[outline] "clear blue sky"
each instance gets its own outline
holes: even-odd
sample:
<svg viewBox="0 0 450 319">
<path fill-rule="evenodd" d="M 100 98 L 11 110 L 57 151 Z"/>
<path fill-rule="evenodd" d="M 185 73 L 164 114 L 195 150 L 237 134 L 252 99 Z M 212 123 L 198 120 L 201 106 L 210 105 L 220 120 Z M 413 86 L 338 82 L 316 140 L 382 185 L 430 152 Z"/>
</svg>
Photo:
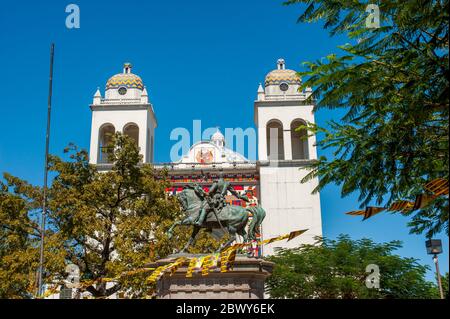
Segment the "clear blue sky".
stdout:
<svg viewBox="0 0 450 319">
<path fill-rule="evenodd" d="M 300 6 L 281 6 L 282 1 L 257 0 L 209 1 L 205 0 L 177 1 L 74 1 L 81 9 L 81 28 L 68 30 L 65 26 L 65 6 L 73 2 L 65 1 L 19 1 L 3 2 L 0 14 L 1 66 L 3 79 L 1 85 L 0 123 L 2 127 L 0 142 L 0 172 L 6 171 L 36 184 L 42 185 L 46 118 L 49 53 L 50 42 L 55 41 L 56 47 L 51 142 L 51 152 L 60 156 L 67 143 L 73 142 L 84 148 L 89 148 L 91 116 L 89 105 L 98 86 L 104 92 L 105 81 L 112 75 L 121 71 L 123 62 L 133 62 L 133 72 L 140 75 L 146 85 L 159 122 L 155 139 L 156 162 L 169 162 L 169 152 L 174 142 L 169 140 L 170 131 L 176 127 L 192 128 L 192 120 L 201 119 L 203 126 L 240 127 L 253 127 L 253 104 L 259 82 L 263 82 L 265 74 L 274 68 L 278 57 L 286 58 L 287 67 L 299 70 L 303 61 L 315 60 L 337 51 L 336 46 L 345 42 L 345 38 L 330 38 L 320 24 L 297 24 L 296 20 L 300 12 Z M 422 263 L 432 266 L 431 258 L 425 253 L 424 236 L 408 235 L 407 219 L 398 215 L 381 214 L 363 223 L 359 217 L 348 217 L 344 212 L 357 208 L 356 195 L 342 199 L 338 188 L 330 185 L 321 194 L 324 236 L 334 237 L 341 233 L 349 234 L 354 238 L 369 237 L 380 243 L 397 239 L 403 241 L 405 247 L 397 252 L 403 256 L 419 258 Z M 316 122 L 323 125 L 330 119 L 339 119 L 340 113 L 321 109 L 316 115 Z M 442 272 L 448 271 L 448 237 L 444 234 L 435 237 L 443 239 L 445 252 L 440 256 Z"/>
</svg>

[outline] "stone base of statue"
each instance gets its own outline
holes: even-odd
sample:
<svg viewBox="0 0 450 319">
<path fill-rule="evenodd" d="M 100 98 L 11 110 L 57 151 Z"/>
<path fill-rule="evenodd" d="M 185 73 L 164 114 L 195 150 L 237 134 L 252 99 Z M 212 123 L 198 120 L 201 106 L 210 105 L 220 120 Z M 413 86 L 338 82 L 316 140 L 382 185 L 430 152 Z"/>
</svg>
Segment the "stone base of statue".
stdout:
<svg viewBox="0 0 450 319">
<path fill-rule="evenodd" d="M 180 267 L 172 276 L 166 274 L 158 281 L 156 294 L 158 299 L 260 299 L 264 299 L 264 283 L 266 278 L 271 275 L 274 263 L 260 259 L 252 258 L 242 255 L 237 255 L 235 260 L 233 269 L 226 272 L 214 271 L 205 276 L 200 273 L 193 273 L 192 277 L 186 279 L 187 266 Z M 177 254 L 148 265 L 151 267 L 155 267 L 167 265 L 180 257 L 200 257 L 203 255 L 183 254 L 184 255 Z"/>
</svg>

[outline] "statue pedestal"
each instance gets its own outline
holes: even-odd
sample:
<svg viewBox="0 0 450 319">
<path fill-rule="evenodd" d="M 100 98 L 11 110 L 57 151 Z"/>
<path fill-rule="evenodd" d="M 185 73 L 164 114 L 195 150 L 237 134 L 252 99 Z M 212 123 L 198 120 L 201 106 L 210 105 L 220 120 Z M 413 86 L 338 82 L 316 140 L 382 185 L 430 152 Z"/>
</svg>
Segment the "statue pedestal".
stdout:
<svg viewBox="0 0 450 319">
<path fill-rule="evenodd" d="M 270 262 L 259 259 L 251 258 L 241 255 L 237 255 L 232 269 L 224 273 L 217 271 L 211 272 L 205 276 L 200 273 L 194 273 L 192 277 L 186 279 L 187 266 L 180 267 L 172 276 L 166 274 L 157 282 L 157 298 L 162 299 L 264 299 L 264 283 L 266 278 L 271 275 L 274 264 Z M 183 256 L 188 257 L 201 257 L 201 255 L 179 255 L 167 257 L 148 266 L 155 267 L 166 265 L 176 260 L 176 258 Z"/>
</svg>

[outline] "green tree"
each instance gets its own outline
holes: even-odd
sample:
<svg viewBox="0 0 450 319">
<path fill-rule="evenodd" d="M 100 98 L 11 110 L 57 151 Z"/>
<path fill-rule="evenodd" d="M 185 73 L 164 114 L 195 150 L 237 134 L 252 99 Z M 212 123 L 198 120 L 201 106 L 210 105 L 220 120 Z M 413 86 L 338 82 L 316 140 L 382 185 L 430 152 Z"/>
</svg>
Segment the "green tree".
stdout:
<svg viewBox="0 0 450 319">
<path fill-rule="evenodd" d="M 380 244 L 375 243 L 369 239 L 352 240 L 346 235 L 340 235 L 336 240 L 324 239 L 317 240 L 320 245 L 304 245 L 298 248 L 282 250 L 274 256 L 267 258 L 275 264 L 273 274 L 267 279 L 267 290 L 272 298 L 290 298 L 299 299 L 320 298 L 327 299 L 404 298 L 438 298 L 436 285 L 426 281 L 424 277 L 428 267 L 420 265 L 413 258 L 403 258 L 391 253 L 402 246 L 399 241 Z M 371 264 L 378 265 L 380 276 L 379 289 L 369 288 L 365 284 L 367 276 L 366 267 Z"/>
<path fill-rule="evenodd" d="M 41 233 L 37 222 L 39 211 L 42 201 L 42 193 L 40 188 L 33 186 L 17 178 L 5 173 L 4 182 L 0 182 L 0 298 L 31 298 L 36 289 L 35 274 L 38 268 L 39 254 L 39 241 Z M 64 255 L 60 249 L 58 235 L 49 229 L 47 236 L 45 258 L 46 262 L 45 267 L 49 272 L 57 272 L 64 264 Z"/>
<path fill-rule="evenodd" d="M 443 289 L 444 297 L 445 299 L 449 299 L 449 274 L 447 271 L 441 278 L 442 285 Z"/>
<path fill-rule="evenodd" d="M 150 273 L 140 273 L 120 277 L 123 273 L 142 268 L 147 264 L 171 253 L 186 241 L 189 234 L 186 229 L 180 228 L 169 242 L 165 232 L 175 219 L 180 218 L 180 210 L 177 200 L 164 191 L 169 185 L 166 171 L 155 171 L 150 164 L 142 164 L 142 158 L 135 143 L 127 136 L 118 133 L 112 136 L 107 155 L 112 165 L 109 171 L 98 171 L 94 165 L 89 164 L 87 152 L 71 144 L 66 150 L 70 156 L 70 161 L 65 161 L 55 156 L 51 157 L 49 168 L 55 176 L 49 190 L 45 249 L 46 271 L 45 282 L 61 281 L 67 277 L 65 270 L 66 265 L 73 264 L 79 267 L 82 281 L 88 282 L 106 278 L 120 278 L 109 284 L 102 282 L 88 285 L 86 289 L 95 297 L 106 297 L 116 292 L 125 291 L 132 297 L 144 297 L 150 288 L 146 280 Z M 2 226 L 0 236 L 0 279 L 14 278 L 14 281 L 1 279 L 0 298 L 22 298 L 30 296 L 29 287 L 37 270 L 39 257 L 38 253 L 40 232 L 35 215 L 40 215 L 42 200 L 42 190 L 5 173 L 6 182 L 1 184 L 0 203 L 0 222 Z M 219 245 L 204 233 L 193 252 L 216 249 Z"/>
<path fill-rule="evenodd" d="M 448 21 L 449 1 L 409 1 L 387 0 L 370 2 L 378 5 L 380 14 L 380 28 L 371 28 L 366 25 L 367 11 L 367 1 L 290 0 L 286 4 L 305 3 L 298 22 L 314 22 L 322 20 L 332 36 L 340 34 L 348 36 L 349 42 L 339 47 L 341 54 L 331 54 L 324 60 L 306 63 L 306 71 L 299 73 L 307 79 L 302 87 L 314 87 L 311 99 L 315 101 L 315 110 L 340 108 L 346 112 L 339 122 L 333 121 L 325 128 L 309 125 L 310 132 L 323 134 L 323 139 L 318 143 L 318 147 L 332 150 L 333 158 L 320 157 L 304 181 L 319 175 L 320 181 L 316 191 L 331 183 L 341 185 L 342 197 L 357 191 L 361 208 L 372 201 L 389 205 L 396 200 L 403 199 L 411 200 L 424 191 L 423 185 L 432 179 L 449 177 L 448 119 L 449 109 Z M 448 198 L 442 197 L 436 199 L 423 209 L 411 212 L 410 229 L 412 233 L 424 233 L 431 236 L 443 230 L 448 233 Z"/>
</svg>

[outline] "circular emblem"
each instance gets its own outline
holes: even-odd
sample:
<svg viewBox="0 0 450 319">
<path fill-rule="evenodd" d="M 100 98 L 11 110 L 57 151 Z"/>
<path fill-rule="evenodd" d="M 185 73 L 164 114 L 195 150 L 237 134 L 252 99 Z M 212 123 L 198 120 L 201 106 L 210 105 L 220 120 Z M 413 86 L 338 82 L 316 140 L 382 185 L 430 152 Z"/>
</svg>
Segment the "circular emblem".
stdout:
<svg viewBox="0 0 450 319">
<path fill-rule="evenodd" d="M 210 149 L 205 149 L 201 148 L 201 149 L 197 151 L 197 153 L 195 157 L 197 162 L 200 163 L 204 164 L 207 163 L 212 163 L 214 159 L 213 151 Z"/>
<path fill-rule="evenodd" d="M 128 90 L 124 87 L 120 87 L 118 90 L 118 93 L 121 95 L 125 95 L 127 91 Z"/>
<path fill-rule="evenodd" d="M 282 92 L 283 90 L 283 92 L 288 90 L 289 86 L 287 83 L 284 82 L 280 84 L 279 87 Z"/>
</svg>

